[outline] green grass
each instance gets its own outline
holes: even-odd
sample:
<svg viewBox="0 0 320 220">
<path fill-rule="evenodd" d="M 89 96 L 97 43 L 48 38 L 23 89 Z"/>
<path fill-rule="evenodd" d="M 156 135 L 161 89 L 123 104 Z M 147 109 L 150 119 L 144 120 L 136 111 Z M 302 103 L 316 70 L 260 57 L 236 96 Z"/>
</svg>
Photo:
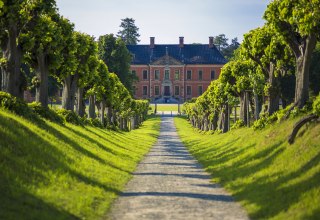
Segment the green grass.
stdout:
<svg viewBox="0 0 320 220">
<path fill-rule="evenodd" d="M 277 124 L 269 127 L 261 131 L 254 131 L 250 128 L 243 128 L 224 134 L 216 134 L 212 135 L 202 134 L 192 128 L 184 118 L 175 118 L 175 122 L 180 136 L 183 142 L 194 156 L 202 163 L 205 168 L 212 176 L 212 181 L 220 183 L 242 204 L 249 214 L 252 219 L 319 219 L 320 213 L 320 124 L 313 124 L 306 127 L 299 132 L 295 144 L 288 145 L 287 138 L 294 124 L 298 119 L 286 121 L 281 124 Z"/>
<path fill-rule="evenodd" d="M 151 118 L 145 122 L 141 128 L 130 132 L 118 132 L 90 127 L 82 127 L 69 124 L 62 126 L 46 121 L 38 125 L 1 109 L 0 117 L 0 219 L 10 220 L 15 219 L 100 219 L 105 217 L 111 203 L 123 189 L 129 179 L 137 164 L 148 151 L 156 140 L 159 132 L 160 118 Z"/>
<path fill-rule="evenodd" d="M 157 110 L 158 112 L 167 111 L 178 111 L 178 104 L 157 104 Z M 155 106 L 155 104 L 150 104 L 150 106 L 152 110 L 152 112 L 154 112 Z M 182 108 L 182 103 L 180 106 L 181 110 Z"/>
</svg>

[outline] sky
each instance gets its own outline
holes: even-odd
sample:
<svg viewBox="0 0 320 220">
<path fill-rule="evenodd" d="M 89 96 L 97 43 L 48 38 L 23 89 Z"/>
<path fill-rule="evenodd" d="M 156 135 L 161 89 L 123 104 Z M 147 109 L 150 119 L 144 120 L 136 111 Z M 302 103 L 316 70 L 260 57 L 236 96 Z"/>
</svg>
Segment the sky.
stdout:
<svg viewBox="0 0 320 220">
<path fill-rule="evenodd" d="M 209 36 L 216 36 L 220 34 L 225 34 L 227 38 L 231 39 L 237 37 L 240 43 L 245 33 L 264 24 L 263 14 L 270 0 L 57 0 L 57 5 L 61 14 L 75 24 L 75 29 L 97 37 L 111 33 L 116 34 L 120 29 L 121 20 L 127 17 L 135 19 L 135 24 L 139 28 L 140 40 L 139 44 L 149 44 L 151 37 L 155 37 L 155 44 L 178 44 L 180 36 L 183 36 L 185 44 L 198 43 L 207 44 Z"/>
</svg>

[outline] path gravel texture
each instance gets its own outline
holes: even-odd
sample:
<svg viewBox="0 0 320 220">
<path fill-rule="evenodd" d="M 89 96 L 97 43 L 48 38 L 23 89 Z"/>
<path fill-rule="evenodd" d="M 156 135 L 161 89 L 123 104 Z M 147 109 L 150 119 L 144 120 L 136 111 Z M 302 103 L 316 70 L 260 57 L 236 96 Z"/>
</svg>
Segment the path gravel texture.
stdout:
<svg viewBox="0 0 320 220">
<path fill-rule="evenodd" d="M 129 220 L 134 219 L 138 220 L 149 219 L 170 219 L 174 220 L 199 219 L 248 219 L 248 216 L 238 203 L 234 202 L 233 198 L 221 187 L 217 184 L 211 183 L 209 174 L 206 173 L 198 162 L 191 156 L 182 143 L 177 134 L 172 117 L 162 117 L 161 129 L 158 141 L 146 157 L 139 165 L 131 181 L 127 184 L 126 189 L 115 202 L 112 207 L 108 218 L 116 220 Z"/>
</svg>

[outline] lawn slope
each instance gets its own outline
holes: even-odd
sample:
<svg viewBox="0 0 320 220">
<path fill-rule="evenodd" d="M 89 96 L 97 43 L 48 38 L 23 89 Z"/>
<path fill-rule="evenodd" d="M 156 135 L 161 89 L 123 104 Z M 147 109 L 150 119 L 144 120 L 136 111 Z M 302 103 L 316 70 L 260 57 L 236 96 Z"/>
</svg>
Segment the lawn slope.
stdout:
<svg viewBox="0 0 320 220">
<path fill-rule="evenodd" d="M 131 177 L 131 173 L 142 158 L 156 141 L 160 126 L 160 118 L 152 118 L 144 122 L 141 128 L 128 133 L 112 131 L 90 127 L 84 127 L 68 124 L 64 126 L 46 121 L 36 124 L 1 109 L 0 117 L 0 219 L 56 219 L 99 219 L 105 216 L 110 204 Z"/>
<path fill-rule="evenodd" d="M 260 131 L 254 131 L 250 128 L 243 128 L 224 134 L 217 134 L 211 135 L 201 134 L 192 128 L 184 118 L 176 118 L 175 121 L 180 137 L 189 150 L 203 165 L 208 172 L 212 174 L 213 181 L 221 183 L 226 189 L 234 195 L 235 199 L 241 203 L 248 212 L 252 219 L 319 219 L 320 213 L 320 127 L 319 123 L 310 125 L 301 130 L 298 135 L 296 141 L 293 145 L 288 145 L 287 138 L 291 131 L 294 124 L 298 119 L 286 121 L 281 124 L 277 124 Z"/>
</svg>

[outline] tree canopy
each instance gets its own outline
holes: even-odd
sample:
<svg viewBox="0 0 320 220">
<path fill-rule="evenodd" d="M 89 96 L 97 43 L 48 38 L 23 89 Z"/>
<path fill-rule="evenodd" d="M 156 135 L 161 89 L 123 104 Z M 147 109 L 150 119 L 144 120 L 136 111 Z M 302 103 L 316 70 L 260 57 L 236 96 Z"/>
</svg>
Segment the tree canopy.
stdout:
<svg viewBox="0 0 320 220">
<path fill-rule="evenodd" d="M 126 19 L 121 19 L 120 29 L 118 33 L 117 37 L 119 37 L 124 41 L 126 45 L 136 45 L 139 41 L 140 43 L 139 36 L 140 38 L 139 29 L 135 24 L 135 20 L 132 18 L 124 18 Z"/>
</svg>

